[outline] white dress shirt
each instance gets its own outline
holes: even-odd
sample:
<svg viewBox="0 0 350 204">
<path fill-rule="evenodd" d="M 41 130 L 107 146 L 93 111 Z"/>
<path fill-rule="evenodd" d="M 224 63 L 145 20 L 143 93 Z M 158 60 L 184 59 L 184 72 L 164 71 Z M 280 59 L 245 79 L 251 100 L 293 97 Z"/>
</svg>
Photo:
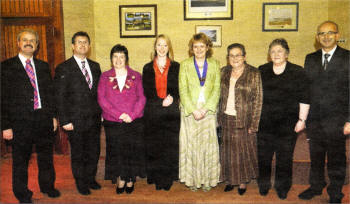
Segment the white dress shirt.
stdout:
<svg viewBox="0 0 350 204">
<path fill-rule="evenodd" d="M 93 79 L 90 67 L 89 66 L 89 62 L 88 64 L 87 58 L 84 58 L 83 60 L 74 55 L 73 56 L 74 58 L 78 64 L 79 67 L 82 73 L 84 74 L 82 70 L 82 61 L 85 61 L 85 67 L 89 75 L 91 82 L 92 85 L 93 83 Z"/>
</svg>

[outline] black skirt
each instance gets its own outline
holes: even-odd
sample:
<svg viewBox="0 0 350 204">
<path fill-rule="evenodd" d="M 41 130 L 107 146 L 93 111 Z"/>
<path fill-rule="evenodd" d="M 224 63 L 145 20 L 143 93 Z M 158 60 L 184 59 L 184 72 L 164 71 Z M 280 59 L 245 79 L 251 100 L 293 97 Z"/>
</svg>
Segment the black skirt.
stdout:
<svg viewBox="0 0 350 204">
<path fill-rule="evenodd" d="M 130 123 L 121 123 L 108 121 L 104 120 L 103 124 L 105 128 L 106 138 L 106 149 L 105 172 L 105 180 L 114 180 L 120 176 L 122 180 L 136 182 L 136 176 L 145 177 L 145 155 L 144 132 L 144 128 L 143 124 L 142 119 L 137 119 Z"/>
</svg>

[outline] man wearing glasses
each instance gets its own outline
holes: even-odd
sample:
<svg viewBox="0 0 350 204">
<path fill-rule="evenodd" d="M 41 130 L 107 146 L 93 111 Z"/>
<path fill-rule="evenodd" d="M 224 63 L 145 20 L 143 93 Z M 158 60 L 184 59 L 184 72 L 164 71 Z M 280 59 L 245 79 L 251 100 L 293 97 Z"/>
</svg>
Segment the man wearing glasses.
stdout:
<svg viewBox="0 0 350 204">
<path fill-rule="evenodd" d="M 329 203 L 340 203 L 344 195 L 342 192 L 342 187 L 344 183 L 346 172 L 346 150 L 345 146 L 346 142 L 346 135 L 350 133 L 349 100 L 349 59 L 350 54 L 349 50 L 344 49 L 337 45 L 337 41 L 340 37 L 337 24 L 331 21 L 326 21 L 318 26 L 316 38 L 321 45 L 321 49 L 306 56 L 304 67 L 310 80 L 310 110 L 307 125 L 307 133 L 309 140 L 310 149 L 311 167 L 309 177 L 310 187 L 299 195 L 299 199 L 308 200 L 317 195 L 321 195 L 323 189 L 326 185 L 324 173 L 325 157 L 327 160 L 327 165 L 328 175 L 330 182 L 327 189 L 330 198 Z"/>
</svg>

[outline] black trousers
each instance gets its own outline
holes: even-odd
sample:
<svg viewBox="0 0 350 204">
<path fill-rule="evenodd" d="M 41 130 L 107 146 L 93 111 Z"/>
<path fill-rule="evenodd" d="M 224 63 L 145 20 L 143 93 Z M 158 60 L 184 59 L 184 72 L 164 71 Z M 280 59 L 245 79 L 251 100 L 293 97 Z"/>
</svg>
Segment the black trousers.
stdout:
<svg viewBox="0 0 350 204">
<path fill-rule="evenodd" d="M 326 186 L 324 169 L 325 165 L 325 159 L 327 159 L 327 164 L 328 176 L 330 180 L 330 183 L 327 188 L 327 191 L 330 197 L 335 197 L 340 199 L 344 196 L 342 192 L 342 188 L 344 184 L 346 172 L 346 138 L 342 132 L 342 127 L 335 129 L 330 129 L 324 130 L 320 125 L 313 124 L 309 125 L 307 134 L 310 139 L 309 141 L 310 151 L 311 164 L 309 181 L 312 189 L 321 190 Z"/>
<path fill-rule="evenodd" d="M 41 191 L 46 191 L 54 188 L 55 176 L 55 172 L 53 162 L 53 153 L 54 135 L 52 118 L 49 117 L 40 110 L 29 113 L 29 117 L 20 121 L 15 121 L 13 125 L 13 131 L 14 137 L 12 143 L 12 158 L 13 162 L 12 167 L 12 186 L 15 197 L 19 200 L 28 199 L 32 197 L 32 193 L 28 188 L 28 166 L 34 144 L 37 153 L 38 175 L 39 186 Z"/>
<path fill-rule="evenodd" d="M 259 133 L 257 141 L 258 143 L 258 161 L 259 173 L 258 182 L 259 188 L 267 189 L 271 188 L 271 171 L 273 155 L 276 154 L 276 162 L 275 181 L 274 186 L 277 191 L 282 191 L 287 192 L 290 190 L 292 183 L 293 156 L 297 137 L 296 133 L 292 132 L 280 131 L 282 132 L 266 133 Z"/>
<path fill-rule="evenodd" d="M 84 119 L 84 123 L 78 122 L 73 122 L 74 130 L 72 131 L 68 131 L 68 136 L 71 148 L 71 165 L 73 176 L 77 185 L 77 186 L 86 187 L 94 180 L 97 172 L 97 167 L 100 154 L 100 137 L 101 123 L 99 117 L 93 117 Z"/>
</svg>

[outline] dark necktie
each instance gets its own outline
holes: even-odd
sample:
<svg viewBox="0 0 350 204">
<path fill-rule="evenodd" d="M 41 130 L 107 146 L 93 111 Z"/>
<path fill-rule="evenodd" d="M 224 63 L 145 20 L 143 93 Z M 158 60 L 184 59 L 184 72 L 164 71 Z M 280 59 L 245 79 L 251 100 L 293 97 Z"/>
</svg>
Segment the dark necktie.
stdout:
<svg viewBox="0 0 350 204">
<path fill-rule="evenodd" d="M 90 89 L 92 88 L 92 85 L 90 77 L 87 70 L 85 66 L 85 61 L 80 62 L 82 63 L 82 71 L 84 75 Z"/>
<path fill-rule="evenodd" d="M 39 107 L 38 91 L 35 80 L 35 75 L 33 67 L 32 67 L 30 59 L 28 59 L 27 58 L 26 63 L 25 69 L 30 80 L 32 87 L 33 85 L 34 93 L 34 110 L 38 109 Z"/>
<path fill-rule="evenodd" d="M 331 54 L 325 53 L 324 56 L 324 62 L 323 66 L 324 70 L 326 70 L 329 63 L 328 58 L 330 55 Z"/>
</svg>

